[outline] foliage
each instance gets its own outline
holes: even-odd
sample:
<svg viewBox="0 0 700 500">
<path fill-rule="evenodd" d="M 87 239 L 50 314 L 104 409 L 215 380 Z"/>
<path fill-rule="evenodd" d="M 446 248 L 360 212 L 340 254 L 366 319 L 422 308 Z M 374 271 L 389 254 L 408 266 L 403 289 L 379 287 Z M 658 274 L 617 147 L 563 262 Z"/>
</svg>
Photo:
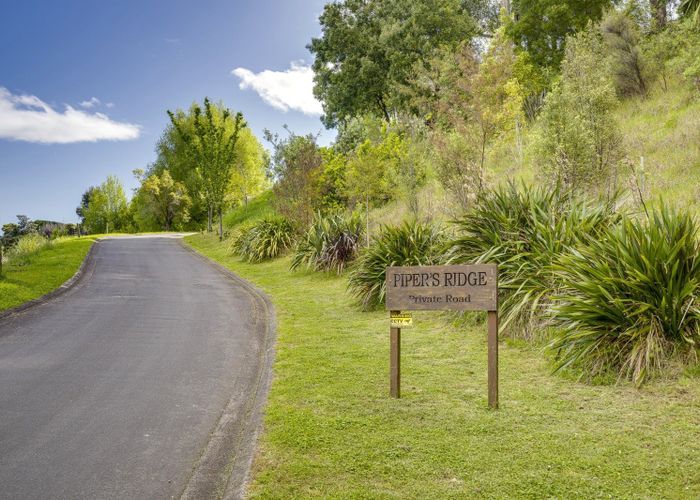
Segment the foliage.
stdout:
<svg viewBox="0 0 700 500">
<path fill-rule="evenodd" d="M 552 296 L 558 286 L 553 267 L 562 255 L 591 238 L 595 238 L 606 228 L 616 223 L 615 200 L 593 203 L 575 199 L 558 189 L 523 186 L 519 189 L 513 182 L 483 193 L 471 209 L 456 221 L 457 235 L 450 243 L 447 255 L 450 263 L 497 263 L 499 268 L 500 309 L 503 315 L 502 328 L 530 337 L 534 331 L 547 325 L 549 321 L 548 309 L 552 302 Z"/>
<path fill-rule="evenodd" d="M 699 26 L 694 24 L 691 19 L 683 19 L 683 20 L 671 23 L 662 31 L 651 34 L 645 38 L 642 44 L 644 53 L 649 61 L 652 71 L 660 75 L 665 89 L 668 90 L 668 76 L 675 74 L 689 82 L 696 90 L 700 90 L 700 31 Z"/>
<path fill-rule="evenodd" d="M 584 369 L 587 375 L 592 376 L 611 370 L 618 372 L 620 377 L 629 378 L 639 385 L 660 369 L 676 351 L 697 349 L 700 344 L 700 246 L 697 223 L 688 213 L 679 213 L 662 206 L 645 221 L 628 219 L 619 227 L 612 228 L 586 246 L 563 258 L 557 270 L 564 285 L 555 315 L 557 322 L 563 326 L 563 332 L 552 344 L 558 358 L 558 368 L 576 366 Z"/>
<path fill-rule="evenodd" d="M 234 114 L 222 105 L 214 105 L 205 97 L 204 110 L 196 103 L 191 108 L 191 119 L 181 111 L 174 113 L 168 110 L 168 115 L 175 131 L 184 146 L 184 154 L 191 169 L 198 170 L 202 193 L 209 212 L 209 229 L 211 230 L 212 213 L 218 211 L 220 227 L 220 238 L 223 238 L 223 227 L 222 214 L 234 177 L 238 152 L 236 148 L 240 132 L 247 126 L 240 112 Z M 241 180 L 246 178 L 242 175 Z"/>
<path fill-rule="evenodd" d="M 350 216 L 345 216 L 338 214 L 323 217 L 319 213 L 311 226 L 297 244 L 291 264 L 291 269 L 295 270 L 303 266 L 316 271 L 333 271 L 340 275 L 347 265 L 356 258 L 360 247 L 363 230 L 363 224 L 360 217 L 355 213 Z"/>
<path fill-rule="evenodd" d="M 85 213 L 87 210 L 89 205 L 90 199 L 93 194 L 98 188 L 91 186 L 82 194 L 81 201 L 80 205 L 76 208 L 75 212 L 81 220 L 81 224 L 85 224 Z"/>
<path fill-rule="evenodd" d="M 380 206 L 392 198 L 392 191 L 396 186 L 397 178 L 403 165 L 407 158 L 408 144 L 402 134 L 387 127 L 383 127 L 379 140 L 375 142 L 369 138 L 360 144 L 348 160 L 347 170 L 345 180 L 348 199 L 354 204 L 360 203 L 372 206 Z"/>
<path fill-rule="evenodd" d="M 313 38 L 308 48 L 314 56 L 315 94 L 324 104 L 323 122 L 330 128 L 356 117 L 369 113 L 389 121 L 394 110 L 402 108 L 399 87 L 409 85 L 415 64 L 427 61 L 438 47 L 455 47 L 464 40 L 469 40 L 480 31 L 472 14 L 478 15 L 484 11 L 485 1 L 433 0 L 344 0 L 326 4 L 319 20 L 322 28 L 321 38 Z"/>
<path fill-rule="evenodd" d="M 10 223 L 2 225 L 2 230 L 3 234 L 0 238 L 0 244 L 6 248 L 10 248 L 16 244 L 19 239 L 23 236 L 36 233 L 38 229 L 37 224 L 25 215 L 17 215 L 17 223 Z"/>
<path fill-rule="evenodd" d="M 290 131 L 287 138 L 282 139 L 277 135 L 265 130 L 266 140 L 272 144 L 274 150 L 269 174 L 273 181 L 274 202 L 276 210 L 294 224 L 302 227 L 307 225 L 312 221 L 317 202 L 317 195 L 315 181 L 323 162 L 323 157 L 316 143 L 316 137 L 310 134 L 305 136 L 298 135 Z"/>
<path fill-rule="evenodd" d="M 361 253 L 356 265 L 350 272 L 348 284 L 349 291 L 353 294 L 364 310 L 369 310 L 377 307 L 384 303 L 386 290 L 385 278 L 387 267 L 394 266 L 431 265 L 439 263 L 442 257 L 442 247 L 444 243 L 444 233 L 439 227 L 414 221 L 409 221 L 397 226 L 383 226 L 368 248 Z"/>
<path fill-rule="evenodd" d="M 612 11 L 602 20 L 601 27 L 606 45 L 611 53 L 613 70 L 617 93 L 622 96 L 637 95 L 645 96 L 648 91 L 648 82 L 650 78 L 648 66 L 640 48 L 638 28 L 628 16 L 621 12 Z"/>
<path fill-rule="evenodd" d="M 347 156 L 333 148 L 321 148 L 320 151 L 322 162 L 313 177 L 314 205 L 317 210 L 323 213 L 330 213 L 344 209 L 347 203 L 346 186 L 346 182 Z"/>
<path fill-rule="evenodd" d="M 240 229 L 239 233 L 234 239 L 230 248 L 232 252 L 238 255 L 248 262 L 259 262 L 280 256 L 292 247 L 294 236 L 293 226 L 285 219 L 281 217 L 266 217 Z"/>
<path fill-rule="evenodd" d="M 132 205 L 136 205 L 137 221 L 141 221 L 140 229 L 145 230 L 149 229 L 148 221 L 153 220 L 158 228 L 169 232 L 174 227 L 181 227 L 189 218 L 188 209 L 191 203 L 184 184 L 173 180 L 168 170 L 163 170 L 161 174 L 154 173 L 146 177 L 140 175 L 141 184 L 132 201 Z"/>
<path fill-rule="evenodd" d="M 690 18 L 695 26 L 700 26 L 700 0 L 681 0 L 678 10 L 683 16 Z"/>
<path fill-rule="evenodd" d="M 585 28 L 590 22 L 600 20 L 606 8 L 612 5 L 612 0 L 512 0 L 512 17 L 506 26 L 507 33 L 514 43 L 523 50 L 528 52 L 533 63 L 538 66 L 545 67 L 558 68 L 564 56 L 564 51 L 567 37 Z"/>
<path fill-rule="evenodd" d="M 8 252 L 8 260 L 17 266 L 22 266 L 28 264 L 33 256 L 37 254 L 41 250 L 50 246 L 53 243 L 49 239 L 36 233 L 27 233 L 18 238 L 16 243 Z"/>
<path fill-rule="evenodd" d="M 576 191 L 595 191 L 608 186 L 622 153 L 620 132 L 612 113 L 618 103 L 613 85 L 605 68 L 605 53 L 600 35 L 592 26 L 568 40 L 561 78 L 547 97 L 539 121 L 539 127 L 532 145 L 535 155 L 543 164 L 542 176 L 548 183 L 560 185 L 566 189 Z"/>
<path fill-rule="evenodd" d="M 127 215 L 128 206 L 127 201 L 121 181 L 117 178 L 113 176 L 108 176 L 107 180 L 92 191 L 87 208 L 83 211 L 85 224 L 92 233 L 107 233 L 125 228 L 128 224 Z"/>
</svg>

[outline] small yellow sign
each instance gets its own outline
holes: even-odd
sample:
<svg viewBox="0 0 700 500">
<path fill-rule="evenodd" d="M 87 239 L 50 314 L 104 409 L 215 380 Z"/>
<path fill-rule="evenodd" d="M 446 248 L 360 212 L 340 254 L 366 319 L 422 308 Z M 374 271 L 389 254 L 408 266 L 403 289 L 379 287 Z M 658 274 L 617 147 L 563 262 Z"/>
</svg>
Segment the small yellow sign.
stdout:
<svg viewBox="0 0 700 500">
<path fill-rule="evenodd" d="M 405 328 L 413 326 L 413 320 L 411 312 L 390 312 L 390 322 L 392 328 Z"/>
</svg>

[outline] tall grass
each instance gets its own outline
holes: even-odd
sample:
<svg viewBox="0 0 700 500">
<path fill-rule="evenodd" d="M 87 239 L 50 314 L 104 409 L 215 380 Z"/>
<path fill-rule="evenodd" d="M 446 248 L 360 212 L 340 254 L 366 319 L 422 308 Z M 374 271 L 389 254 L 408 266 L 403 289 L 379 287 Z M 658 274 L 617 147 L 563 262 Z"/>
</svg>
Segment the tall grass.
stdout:
<svg viewBox="0 0 700 500">
<path fill-rule="evenodd" d="M 587 245 L 563 257 L 556 268 L 562 287 L 555 313 L 556 322 L 564 329 L 552 344 L 558 361 L 557 369 L 576 366 L 591 376 L 613 371 L 639 385 L 656 372 L 676 353 L 692 354 L 695 361 L 700 343 L 700 247 L 697 222 L 688 214 L 679 213 L 662 206 L 645 221 L 626 219 L 620 227 L 611 227 Z"/>
<path fill-rule="evenodd" d="M 16 243 L 11 249 L 7 251 L 7 261 L 12 263 L 15 265 L 25 265 L 29 263 L 32 257 L 38 253 L 39 251 L 52 245 L 52 242 L 48 239 L 38 234 L 34 233 L 25 235 L 19 238 Z"/>
<path fill-rule="evenodd" d="M 240 229 L 240 230 L 233 238 L 229 248 L 231 252 L 250 262 L 259 262 L 280 256 L 292 247 L 294 236 L 294 230 L 292 226 L 286 219 L 279 217 L 266 217 Z"/>
<path fill-rule="evenodd" d="M 348 289 L 357 299 L 364 310 L 369 310 L 377 307 L 384 303 L 386 291 L 385 282 L 386 268 L 391 266 L 414 265 L 431 265 L 439 263 L 443 257 L 444 234 L 440 227 L 413 221 L 397 226 L 383 226 L 369 247 L 361 253 L 356 266 L 350 271 Z"/>
<path fill-rule="evenodd" d="M 527 338 L 549 325 L 551 298 L 559 285 L 553 267 L 560 257 L 618 222 L 620 218 L 615 209 L 615 200 L 595 202 L 578 200 L 560 190 L 541 187 L 518 187 L 513 182 L 484 193 L 467 213 L 455 222 L 457 235 L 450 244 L 446 259 L 451 263 L 496 263 L 499 267 L 500 308 L 503 316 L 502 327 Z"/>
<path fill-rule="evenodd" d="M 294 254 L 290 269 L 295 270 L 302 266 L 318 271 L 334 271 L 338 274 L 342 273 L 346 266 L 356 258 L 359 251 L 361 238 L 363 234 L 363 223 L 360 217 L 356 214 L 345 216 L 339 214 L 323 217 L 319 214 L 297 245 Z"/>
</svg>

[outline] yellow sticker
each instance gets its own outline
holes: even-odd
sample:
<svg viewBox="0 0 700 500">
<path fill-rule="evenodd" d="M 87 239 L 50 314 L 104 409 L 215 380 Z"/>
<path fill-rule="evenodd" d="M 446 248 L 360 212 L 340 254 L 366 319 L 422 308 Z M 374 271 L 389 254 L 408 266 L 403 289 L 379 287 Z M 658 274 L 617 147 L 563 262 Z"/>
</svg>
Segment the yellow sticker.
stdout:
<svg viewBox="0 0 700 500">
<path fill-rule="evenodd" d="M 411 312 L 390 312 L 390 323 L 392 328 L 405 328 L 413 326 L 413 320 Z"/>
</svg>

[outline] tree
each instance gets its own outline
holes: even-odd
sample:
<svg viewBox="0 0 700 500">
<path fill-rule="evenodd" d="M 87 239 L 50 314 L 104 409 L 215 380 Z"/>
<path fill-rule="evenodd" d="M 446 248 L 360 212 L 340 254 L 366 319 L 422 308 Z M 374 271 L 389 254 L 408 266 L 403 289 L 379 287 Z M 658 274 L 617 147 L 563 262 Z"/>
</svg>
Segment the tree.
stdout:
<svg viewBox="0 0 700 500">
<path fill-rule="evenodd" d="M 241 129 L 236 146 L 235 164 L 232 173 L 230 196 L 233 203 L 242 203 L 247 204 L 248 200 L 260 193 L 268 186 L 266 175 L 266 168 L 270 161 L 269 155 L 248 127 Z"/>
<path fill-rule="evenodd" d="M 81 224 L 85 225 L 85 213 L 89 205 L 90 198 L 94 191 L 98 188 L 91 186 L 84 192 L 81 198 L 81 203 L 76 209 L 76 213 L 81 220 Z"/>
<path fill-rule="evenodd" d="M 601 23 L 601 30 L 613 61 L 613 70 L 617 92 L 623 96 L 636 95 L 647 96 L 649 73 L 646 61 L 639 46 L 639 36 L 635 24 L 624 13 L 611 11 Z"/>
<path fill-rule="evenodd" d="M 469 40 L 480 32 L 473 14 L 483 11 L 488 2 L 482 1 L 465 2 L 458 0 L 343 0 L 326 4 L 319 20 L 323 31 L 321 38 L 313 38 L 308 48 L 314 56 L 314 93 L 323 102 L 324 110 L 323 123 L 330 128 L 367 113 L 383 117 L 387 122 L 402 105 L 400 87 L 410 84 L 415 64 L 429 60 L 439 47 L 455 47 L 464 40 Z"/>
<path fill-rule="evenodd" d="M 168 170 L 164 170 L 160 175 L 154 173 L 147 177 L 141 177 L 141 185 L 136 194 L 132 203 L 138 206 L 139 217 L 147 226 L 149 219 L 152 219 L 158 227 L 168 232 L 174 227 L 186 222 L 189 218 L 188 209 L 191 203 L 184 184 L 173 180 Z"/>
<path fill-rule="evenodd" d="M 612 6 L 612 0 L 512 0 L 511 4 L 512 18 L 506 29 L 508 34 L 517 46 L 529 53 L 533 62 L 540 67 L 558 68 L 563 58 L 566 37 L 584 29 L 590 21 L 600 20 L 606 8 Z"/>
<path fill-rule="evenodd" d="M 94 189 L 90 196 L 87 208 L 84 212 L 85 222 L 92 233 L 116 231 L 124 228 L 126 224 L 126 220 L 128 204 L 121 182 L 115 176 L 108 176 L 107 180 L 98 187 Z"/>
<path fill-rule="evenodd" d="M 323 160 L 320 150 L 316 143 L 316 137 L 310 134 L 304 136 L 295 134 L 287 129 L 290 135 L 282 140 L 278 134 L 272 134 L 269 130 L 265 130 L 265 138 L 273 147 L 273 155 L 269 174 L 274 183 L 273 188 L 275 195 L 275 204 L 278 211 L 298 227 L 306 227 L 313 218 L 317 200 L 314 179 L 318 176 Z"/>
<path fill-rule="evenodd" d="M 241 113 L 232 114 L 230 110 L 221 105 L 213 106 L 207 97 L 204 101 L 204 110 L 196 104 L 192 109 L 192 127 L 187 126 L 187 119 L 182 112 L 175 113 L 168 111 L 171 123 L 184 145 L 186 158 L 199 174 L 203 196 L 208 209 L 208 230 L 212 230 L 212 217 L 214 212 L 218 212 L 219 224 L 219 238 L 223 241 L 223 210 L 231 184 L 237 154 L 236 147 L 240 131 L 247 126 Z"/>
<path fill-rule="evenodd" d="M 605 49 L 599 32 L 592 26 L 587 30 L 567 39 L 566 54 L 562 66 L 562 75 L 547 98 L 539 120 L 537 137 L 533 145 L 536 157 L 542 159 L 544 168 L 540 175 L 549 182 L 569 190 L 578 191 L 597 190 L 601 188 L 615 188 L 614 183 L 609 182 L 615 166 L 622 156 L 621 143 L 621 134 L 612 113 L 618 102 L 605 62 Z"/>
</svg>

